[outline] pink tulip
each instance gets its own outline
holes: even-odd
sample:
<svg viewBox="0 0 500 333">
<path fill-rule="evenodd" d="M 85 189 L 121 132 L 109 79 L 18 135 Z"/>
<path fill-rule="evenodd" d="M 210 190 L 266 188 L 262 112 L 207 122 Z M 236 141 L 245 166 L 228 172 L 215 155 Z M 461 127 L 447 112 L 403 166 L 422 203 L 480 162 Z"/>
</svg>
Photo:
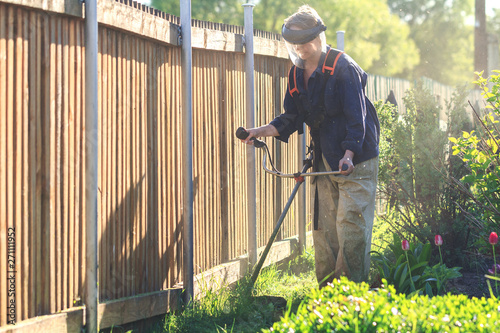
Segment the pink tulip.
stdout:
<svg viewBox="0 0 500 333">
<path fill-rule="evenodd" d="M 493 268 L 488 270 L 488 273 L 492 275 L 494 275 L 498 272 L 500 272 L 500 264 L 496 264 L 498 265 L 494 265 Z"/>
<path fill-rule="evenodd" d="M 402 248 L 404 251 L 408 251 L 410 248 L 410 246 L 408 240 L 403 240 L 402 243 Z"/>
<path fill-rule="evenodd" d="M 494 245 L 498 243 L 498 236 L 496 232 L 491 232 L 490 236 L 489 237 L 489 243 L 492 245 Z"/>
<path fill-rule="evenodd" d="M 494 263 L 494 270 L 493 272 L 496 276 L 497 272 L 497 266 L 495 252 L 495 246 L 498 242 L 498 236 L 496 232 L 491 232 L 490 236 L 489 237 L 489 243 L 491 244 L 492 248 Z M 495 286 L 497 294 L 498 294 L 498 281 L 495 281 Z"/>
<path fill-rule="evenodd" d="M 443 263 L 441 250 L 440 247 L 443 243 L 443 239 L 442 239 L 441 235 L 435 235 L 435 245 L 438 246 L 440 257 L 440 261 L 441 265 Z"/>
</svg>

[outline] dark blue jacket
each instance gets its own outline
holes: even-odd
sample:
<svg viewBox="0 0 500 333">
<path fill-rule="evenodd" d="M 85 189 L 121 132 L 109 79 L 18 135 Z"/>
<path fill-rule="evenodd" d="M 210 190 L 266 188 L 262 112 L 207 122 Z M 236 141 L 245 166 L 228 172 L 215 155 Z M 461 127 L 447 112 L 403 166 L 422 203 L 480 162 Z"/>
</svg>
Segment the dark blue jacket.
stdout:
<svg viewBox="0 0 500 333">
<path fill-rule="evenodd" d="M 318 67 L 309 79 L 308 90 L 305 89 L 304 80 L 304 71 L 297 67 L 297 84 L 300 94 L 307 94 L 311 105 L 321 105 L 321 98 L 324 98 L 324 105 L 326 112 L 325 118 L 322 122 L 319 131 L 321 151 L 327 160 L 332 170 L 337 170 L 339 163 L 347 149 L 354 152 L 353 165 L 357 164 L 375 157 L 379 155 L 378 142 L 379 144 L 380 127 L 375 108 L 365 94 L 365 88 L 367 80 L 367 75 L 352 58 L 344 53 L 339 57 L 333 76 L 329 77 L 325 87 L 324 97 L 322 93 L 324 75 L 321 71 L 325 55 L 323 54 Z M 301 134 L 303 133 L 303 123 L 297 122 L 299 112 L 294 100 L 288 88 L 284 100 L 284 113 L 274 119 L 271 123 L 278 131 L 280 135 L 275 138 L 287 142 L 290 135 L 297 131 Z"/>
</svg>

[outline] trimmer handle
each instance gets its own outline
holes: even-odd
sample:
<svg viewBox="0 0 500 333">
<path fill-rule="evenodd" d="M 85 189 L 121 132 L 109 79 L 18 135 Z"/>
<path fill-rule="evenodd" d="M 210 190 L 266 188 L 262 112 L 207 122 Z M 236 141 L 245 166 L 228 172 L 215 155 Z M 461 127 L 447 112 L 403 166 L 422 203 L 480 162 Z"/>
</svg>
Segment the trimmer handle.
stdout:
<svg viewBox="0 0 500 333">
<path fill-rule="evenodd" d="M 236 135 L 238 139 L 245 140 L 249 135 L 249 134 L 243 127 L 239 127 L 236 131 Z M 257 139 L 254 137 L 253 137 L 250 139 L 254 141 L 254 145 L 256 148 L 260 148 L 265 146 L 265 142 Z"/>
</svg>

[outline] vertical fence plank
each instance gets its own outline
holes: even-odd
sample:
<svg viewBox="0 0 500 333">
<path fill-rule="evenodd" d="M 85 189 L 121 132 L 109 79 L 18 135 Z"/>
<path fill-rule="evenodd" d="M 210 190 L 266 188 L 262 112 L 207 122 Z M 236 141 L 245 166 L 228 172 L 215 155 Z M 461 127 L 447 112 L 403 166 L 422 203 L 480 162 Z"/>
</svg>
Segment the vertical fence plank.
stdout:
<svg viewBox="0 0 500 333">
<path fill-rule="evenodd" d="M 115 82 L 112 80 L 113 70 L 112 62 L 113 56 L 112 50 L 113 44 L 111 37 L 111 31 L 107 29 L 103 29 L 103 53 L 105 57 L 103 67 L 107 68 L 103 75 L 103 96 L 105 96 L 103 107 L 102 135 L 103 145 L 103 177 L 101 178 L 103 186 L 102 190 L 104 197 L 103 207 L 105 207 L 102 218 L 104 233 L 102 236 L 102 242 L 101 249 L 102 251 L 100 267 L 102 267 L 102 283 L 103 283 L 101 299 L 109 299 L 110 295 L 110 289 L 112 253 L 109 249 L 112 243 L 110 238 L 112 225 L 111 220 L 112 216 L 111 205 L 112 190 L 111 183 L 111 160 L 112 158 L 110 134 L 112 130 L 112 105 L 113 99 L 112 88 Z"/>
<path fill-rule="evenodd" d="M 182 275 L 183 250 L 183 245 L 181 229 L 183 222 L 182 205 L 183 199 L 181 186 L 183 177 L 183 172 L 181 168 L 181 159 L 183 155 L 180 150 L 181 146 L 181 137 L 179 129 L 181 128 L 181 110 L 179 106 L 181 101 L 181 88 L 177 88 L 175 96 L 175 102 L 172 109 L 173 119 L 172 123 L 174 126 L 172 127 L 173 131 L 173 161 L 177 162 L 173 166 L 174 171 L 173 176 L 174 176 L 175 192 L 174 198 L 176 198 L 174 224 L 175 230 L 175 258 L 173 258 L 175 270 L 175 283 L 177 283 L 183 278 Z M 181 79 L 181 69 L 180 65 L 181 61 L 181 51 L 179 47 L 171 51 L 174 53 L 175 74 L 172 78 L 172 83 L 174 88 Z"/>
<path fill-rule="evenodd" d="M 68 247 L 68 261 L 67 265 L 68 275 L 67 281 L 68 287 L 66 300 L 67 304 L 66 307 L 68 308 L 72 306 L 74 299 L 73 294 L 74 296 L 74 255 L 75 251 L 74 244 L 75 240 L 74 235 L 75 224 L 74 220 L 75 210 L 75 173 L 75 157 L 74 153 L 75 137 L 75 109 L 76 105 L 75 90 L 75 26 L 78 22 L 72 20 L 68 22 L 69 26 L 69 38 L 68 42 L 69 52 L 68 58 L 69 62 L 68 67 L 68 94 L 69 100 L 68 109 L 69 113 L 68 118 L 69 123 L 68 144 L 69 177 L 68 180 L 69 185 L 68 212 L 68 233 L 67 237 Z"/>
<path fill-rule="evenodd" d="M 7 221 L 7 242 L 2 244 L 7 247 L 8 266 L 2 267 L 8 267 L 7 276 L 8 276 L 7 285 L 9 291 L 12 287 L 12 283 L 18 278 L 18 274 L 14 273 L 15 269 L 10 269 L 11 265 L 17 266 L 15 262 L 15 248 L 12 247 L 10 235 L 13 233 L 17 235 L 15 228 L 15 200 L 14 202 L 15 192 L 14 184 L 15 178 L 15 159 L 14 146 L 15 136 L 14 127 L 15 123 L 14 119 L 15 115 L 14 110 L 14 95 L 15 79 L 14 75 L 15 61 L 14 21 L 14 7 L 9 6 L 7 12 L 7 55 L 6 108 L 6 132 L 4 132 L 6 136 L 7 168 L 6 167 L 7 186 L 3 190 L 7 195 Z M 14 280 L 9 279 L 14 275 Z M 14 308 L 14 313 L 18 310 Z"/>
<path fill-rule="evenodd" d="M 133 189 L 132 202 L 133 214 L 132 214 L 134 221 L 133 230 L 134 232 L 132 242 L 134 248 L 137 249 L 140 242 L 140 235 L 138 231 L 138 217 L 139 189 L 141 176 L 138 167 L 140 162 L 138 152 L 140 143 L 138 139 L 138 121 L 140 112 L 142 111 L 140 107 L 140 76 L 135 74 L 133 81 L 134 91 L 133 95 L 134 101 L 134 109 L 131 136 L 132 134 L 132 161 Z M 132 261 L 134 275 L 140 271 L 140 258 L 137 251 Z M 133 285 L 134 291 L 139 290 L 140 286 L 139 287 L 140 279 L 134 278 Z M 135 61 L 133 69 L 135 73 L 140 71 L 140 65 L 138 61 Z M 134 57 L 139 60 L 139 47 L 137 47 L 134 52 Z"/>
<path fill-rule="evenodd" d="M 146 46 L 145 48 L 148 52 L 146 70 L 143 75 L 147 75 L 146 88 L 148 92 L 148 99 L 150 104 L 148 106 L 148 115 L 152 118 L 149 120 L 151 131 L 150 139 L 152 151 L 149 155 L 151 160 L 153 180 L 152 178 L 149 192 L 151 196 L 149 202 L 152 210 L 149 222 L 149 227 L 151 231 L 148 237 L 150 270 L 148 292 L 159 289 L 158 281 L 158 277 L 157 273 L 159 269 L 158 262 L 160 257 L 157 254 L 159 245 L 157 241 L 159 229 L 158 228 L 159 221 L 158 216 L 159 215 L 158 208 L 158 181 L 159 177 L 158 156 L 158 143 L 159 133 L 157 130 L 158 119 L 157 112 L 158 108 L 156 91 L 152 88 L 158 84 L 157 70 L 155 66 L 156 54 L 155 49 L 149 41 L 145 41 Z"/>
<path fill-rule="evenodd" d="M 102 237 L 106 235 L 106 204 L 105 206 L 106 188 L 104 185 L 105 171 L 105 144 L 106 146 L 105 131 L 106 127 L 105 118 L 107 99 L 105 92 L 107 88 L 107 63 L 106 48 L 107 42 L 105 37 L 106 33 L 106 29 L 100 29 L 98 39 L 99 43 L 98 50 L 98 105 L 99 103 L 98 112 L 99 126 L 98 133 L 98 168 L 99 172 L 98 187 L 98 235 L 98 248 L 100 261 L 104 262 L 104 256 L 106 252 L 105 247 L 105 242 Z M 105 293 L 107 282 L 105 279 L 106 265 L 99 265 L 99 294 L 101 299 Z"/>
<path fill-rule="evenodd" d="M 108 231 L 108 243 L 106 247 L 106 252 L 109 253 L 107 264 L 110 270 L 108 278 L 109 288 L 108 297 L 112 298 L 117 297 L 116 290 L 118 286 L 117 275 L 118 268 L 117 267 L 118 262 L 117 253 L 118 251 L 117 246 L 116 231 L 118 220 L 117 221 L 116 202 L 117 193 L 116 184 L 116 154 L 117 120 L 116 122 L 117 108 L 117 98 L 119 81 L 118 74 L 118 48 L 119 41 L 117 33 L 111 33 L 111 55 L 112 53 L 110 77 L 114 79 L 111 83 L 112 88 L 110 97 L 111 103 L 109 110 L 109 124 L 110 136 L 109 134 L 111 152 L 108 155 L 108 163 L 110 170 L 108 175 L 109 179 L 108 183 L 109 189 L 109 202 L 110 208 L 109 213 L 110 215 Z"/>
<path fill-rule="evenodd" d="M 140 169 L 141 176 L 143 180 L 141 183 L 141 215 L 140 222 L 141 226 L 140 241 L 140 245 L 141 268 L 139 278 L 141 281 L 141 288 L 144 288 L 145 284 L 144 278 L 147 266 L 147 248 L 146 246 L 148 229 L 147 228 L 148 208 L 149 202 L 148 189 L 150 182 L 150 178 L 148 172 L 148 116 L 147 99 L 149 95 L 146 86 L 147 81 L 146 80 L 145 74 L 141 74 L 141 92 L 140 133 L 140 158 L 141 164 Z M 140 73 L 146 73 L 146 67 L 145 63 L 146 55 L 146 51 L 143 45 L 140 49 Z"/>
<path fill-rule="evenodd" d="M 29 202 L 28 206 L 29 232 L 28 247 L 30 272 L 27 290 L 29 297 L 26 303 L 28 307 L 28 318 L 33 317 L 36 306 L 37 295 L 37 291 L 40 287 L 36 288 L 36 282 L 35 278 L 36 274 L 36 235 L 37 225 L 40 226 L 40 209 L 38 209 L 40 200 L 40 188 L 37 181 L 37 168 L 40 164 L 40 152 L 36 149 L 37 143 L 41 141 L 40 134 L 40 110 L 41 106 L 40 101 L 40 81 L 41 75 L 40 58 L 39 53 L 34 50 L 41 50 L 40 39 L 41 35 L 37 33 L 40 25 L 39 15 L 33 12 L 29 12 L 29 20 L 25 20 L 29 27 L 28 32 L 29 36 L 28 43 L 29 49 L 27 50 L 28 54 L 37 54 L 34 56 L 30 56 L 25 70 L 30 72 L 28 78 L 29 110 L 28 135 L 29 145 L 28 158 L 29 164 L 28 168 L 29 186 Z"/>
<path fill-rule="evenodd" d="M 167 235 L 165 222 L 166 218 L 164 201 L 166 192 L 165 179 L 165 174 L 166 170 L 164 166 L 165 164 L 164 148 L 165 142 L 165 124 L 163 116 L 165 112 L 164 88 L 165 80 L 164 74 L 165 60 L 164 62 L 165 53 L 161 47 L 157 46 L 155 48 L 156 53 L 154 65 L 151 64 L 157 73 L 158 82 L 156 87 L 157 105 L 156 115 L 158 120 L 156 129 L 158 134 L 158 148 L 157 152 L 158 166 L 157 194 L 158 216 L 158 232 L 156 241 L 158 242 L 157 256 L 159 260 L 158 265 L 157 277 L 159 281 L 158 287 L 162 289 L 166 288 L 165 280 L 168 280 L 165 262 Z"/>
<path fill-rule="evenodd" d="M 22 136 L 22 191 L 21 222 L 22 227 L 21 240 L 17 243 L 21 245 L 19 250 L 20 252 L 19 257 L 21 261 L 22 279 L 20 290 L 21 310 L 19 313 L 21 320 L 29 318 L 30 299 L 31 299 L 29 292 L 30 270 L 30 217 L 29 213 L 30 201 L 29 162 L 29 102 L 28 73 L 28 16 L 28 12 L 18 8 L 18 19 L 17 23 L 18 29 L 18 33 L 21 37 L 19 42 L 23 44 L 20 46 L 21 52 L 22 64 L 18 70 L 18 74 L 22 79 L 20 98 L 20 105 L 17 106 L 21 110 L 22 116 L 21 134 Z"/>
<path fill-rule="evenodd" d="M 203 225 L 200 225 L 200 213 L 199 215 L 201 197 L 203 196 L 200 192 L 202 182 L 199 176 L 200 159 L 193 159 L 192 167 L 193 169 L 193 202 L 194 200 L 193 209 L 194 239 L 193 238 L 194 244 L 201 244 L 201 238 L 204 234 Z M 201 116 L 196 113 L 202 109 L 200 103 L 200 97 L 201 91 L 196 90 L 193 94 L 193 127 L 192 131 L 193 139 L 193 156 L 199 156 L 199 146 L 202 142 L 198 132 L 199 130 L 199 117 Z M 199 81 L 200 80 L 199 75 L 200 70 L 198 64 L 197 52 L 193 57 L 192 83 L 199 89 L 200 86 Z M 195 246 L 193 251 L 195 274 L 200 263 L 201 251 L 204 249 L 200 246 Z"/>
<path fill-rule="evenodd" d="M 25 200 L 24 183 L 24 163 L 23 159 L 24 147 L 23 118 L 24 114 L 23 105 L 23 40 L 22 17 L 22 12 L 20 8 L 13 8 L 15 11 L 15 19 L 12 27 L 16 29 L 15 39 L 14 60 L 13 68 L 15 85 L 13 86 L 14 92 L 14 117 L 13 121 L 14 125 L 13 132 L 14 130 L 14 154 L 15 158 L 14 165 L 14 203 L 13 226 L 16 230 L 17 238 L 14 254 L 16 259 L 15 268 L 17 280 L 17 297 L 16 308 L 17 320 L 23 320 L 24 305 L 18 301 L 23 298 L 23 289 L 25 278 L 25 272 L 21 250 L 24 240 L 24 224 L 26 220 L 24 218 L 24 213 L 22 209 Z"/>
<path fill-rule="evenodd" d="M 172 251 L 170 251 L 165 264 L 170 268 L 168 272 L 168 279 L 167 284 L 173 285 L 176 277 L 175 260 L 175 255 L 178 249 L 176 241 L 178 231 L 176 228 L 177 216 L 175 192 L 176 186 L 174 175 L 177 171 L 175 167 L 176 156 L 174 155 L 175 151 L 175 141 L 173 137 L 175 134 L 175 108 L 176 90 L 172 80 L 175 76 L 175 71 L 174 56 L 176 52 L 168 47 L 167 60 L 168 65 L 166 69 L 166 83 L 164 92 L 166 96 L 166 108 L 164 117 L 166 125 L 166 135 L 165 160 L 167 172 L 167 181 L 165 185 L 168 190 L 166 199 L 166 203 L 168 214 L 168 231 L 171 236 L 169 238 L 169 243 L 172 242 Z M 166 112 L 166 110 L 171 110 L 171 112 Z M 167 93 L 171 91 L 173 93 Z"/>
<path fill-rule="evenodd" d="M 117 223 L 115 224 L 117 232 L 116 233 L 116 249 L 117 255 L 116 266 L 115 284 L 115 297 L 123 297 L 124 295 L 123 290 L 125 273 L 123 259 L 124 261 L 125 255 L 123 245 L 123 228 L 124 230 L 123 212 L 121 204 L 123 197 L 123 188 L 122 184 L 123 164 L 122 162 L 123 158 L 122 152 L 123 148 L 123 110 L 125 106 L 124 93 L 126 81 L 126 51 L 124 38 L 121 33 L 118 36 L 118 66 L 117 75 L 118 83 L 117 116 L 116 120 L 117 138 L 116 147 L 117 173 L 116 178 L 117 190 L 115 199 L 116 201 L 116 211 Z"/>
<path fill-rule="evenodd" d="M 68 239 L 69 231 L 69 207 L 71 204 L 69 194 L 69 172 L 70 164 L 69 155 L 70 117 L 71 108 L 69 98 L 69 52 L 68 19 L 63 19 L 61 23 L 62 45 L 62 94 L 61 117 L 62 130 L 61 147 L 61 163 L 62 163 L 60 180 L 62 178 L 61 190 L 62 194 L 61 207 L 61 230 L 62 234 L 61 251 L 61 256 L 59 257 L 61 270 L 62 281 L 60 286 L 61 300 L 60 310 L 67 308 L 69 299 L 68 295 L 69 269 L 68 265 L 69 259 L 68 251 L 69 249 Z"/>
<path fill-rule="evenodd" d="M 122 234 L 122 246 L 124 254 L 123 263 L 124 281 L 123 296 L 130 295 L 132 290 L 133 275 L 131 272 L 131 265 L 133 250 L 129 245 L 130 237 L 131 236 L 129 231 L 134 221 L 130 220 L 129 209 L 129 187 L 129 147 L 130 141 L 128 136 L 132 96 L 131 93 L 131 80 L 133 64 L 134 60 L 132 51 L 132 47 L 137 38 L 124 38 L 125 44 L 125 51 L 126 55 L 124 81 L 125 88 L 124 91 L 124 99 L 125 103 L 123 111 L 123 122 L 122 147 L 121 154 L 123 159 L 122 162 L 122 190 L 121 203 L 123 215 Z"/>
<path fill-rule="evenodd" d="M 74 306 L 80 305 L 79 301 L 83 299 L 82 290 L 83 292 L 83 277 L 80 270 L 82 263 L 81 256 L 85 253 L 84 249 L 81 245 L 82 243 L 83 233 L 80 224 L 81 211 L 80 207 L 81 203 L 81 191 L 82 187 L 80 181 L 82 173 L 82 165 L 81 167 L 82 155 L 81 145 L 82 139 L 82 129 L 81 122 L 83 103 L 82 87 L 84 86 L 83 81 L 82 53 L 85 52 L 82 46 L 82 22 L 78 22 L 75 26 L 75 113 L 74 117 L 75 121 L 75 140 L 73 148 L 75 152 L 75 157 L 74 164 L 75 168 L 74 199 L 75 213 L 73 218 L 75 227 L 74 228 L 74 277 L 72 282 L 74 286 L 73 294 Z"/>
<path fill-rule="evenodd" d="M 7 46 L 6 23 L 7 22 L 6 7 L 0 3 L 0 189 L 7 189 L 7 170 L 6 166 L 7 154 L 7 85 Z M 0 190 L 0 267 L 7 267 L 7 194 L 5 190 Z M 7 274 L 0 274 L 0 306 L 3 310 L 7 308 L 7 278 Z M 0 311 L 0 326 L 4 326 L 7 322 L 7 311 Z"/>
<path fill-rule="evenodd" d="M 43 198 L 42 177 L 37 175 L 43 170 L 44 166 L 42 162 L 42 152 L 41 148 L 42 142 L 43 117 L 41 111 L 43 103 L 42 98 L 42 63 L 43 53 L 38 51 L 46 49 L 42 49 L 42 36 L 41 29 L 43 22 L 41 16 L 31 12 L 31 18 L 34 24 L 30 33 L 33 45 L 30 50 L 30 65 L 34 70 L 35 76 L 30 79 L 30 89 L 34 94 L 32 99 L 33 103 L 30 103 L 31 113 L 30 121 L 35 121 L 29 126 L 32 130 L 30 142 L 31 154 L 32 156 L 30 165 L 32 169 L 30 173 L 31 180 L 31 184 L 33 191 L 32 198 L 33 202 L 31 206 L 32 208 L 32 252 L 33 268 L 32 279 L 30 284 L 33 291 L 32 310 L 30 313 L 30 317 L 34 316 L 39 313 L 42 305 L 42 298 L 44 286 L 41 280 L 42 273 L 41 262 L 41 230 L 43 211 Z"/>
<path fill-rule="evenodd" d="M 64 183 L 61 178 L 63 171 L 62 155 L 63 125 L 63 60 L 62 33 L 62 18 L 57 18 L 55 24 L 54 30 L 56 47 L 55 64 L 55 107 L 52 109 L 55 115 L 55 157 L 54 161 L 55 195 L 55 222 L 51 229 L 55 232 L 55 251 L 52 263 L 53 267 L 50 273 L 54 275 L 54 279 L 51 279 L 54 297 L 53 301 L 54 311 L 60 311 L 62 308 L 62 281 L 63 276 L 62 269 L 62 242 L 63 236 L 62 223 L 63 204 L 62 199 Z"/>
</svg>

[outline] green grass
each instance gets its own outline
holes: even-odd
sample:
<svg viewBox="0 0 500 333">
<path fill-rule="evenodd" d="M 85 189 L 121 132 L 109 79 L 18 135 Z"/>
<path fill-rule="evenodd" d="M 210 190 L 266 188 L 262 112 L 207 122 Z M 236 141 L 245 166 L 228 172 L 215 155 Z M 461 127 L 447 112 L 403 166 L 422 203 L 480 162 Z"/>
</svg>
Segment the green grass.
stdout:
<svg viewBox="0 0 500 333">
<path fill-rule="evenodd" d="M 203 290 L 203 297 L 186 306 L 183 311 L 173 314 L 168 314 L 163 321 L 159 323 L 153 333 L 170 332 L 259 332 L 263 329 L 271 327 L 282 316 L 284 311 L 295 311 L 301 302 L 310 291 L 318 286 L 316 280 L 314 272 L 314 254 L 306 253 L 302 256 L 298 257 L 286 267 L 278 269 L 275 265 L 264 268 L 259 276 L 253 289 L 249 288 L 249 277 L 242 280 L 234 286 L 219 286 L 218 288 Z M 286 300 L 287 304 L 282 303 L 282 298 Z"/>
</svg>

